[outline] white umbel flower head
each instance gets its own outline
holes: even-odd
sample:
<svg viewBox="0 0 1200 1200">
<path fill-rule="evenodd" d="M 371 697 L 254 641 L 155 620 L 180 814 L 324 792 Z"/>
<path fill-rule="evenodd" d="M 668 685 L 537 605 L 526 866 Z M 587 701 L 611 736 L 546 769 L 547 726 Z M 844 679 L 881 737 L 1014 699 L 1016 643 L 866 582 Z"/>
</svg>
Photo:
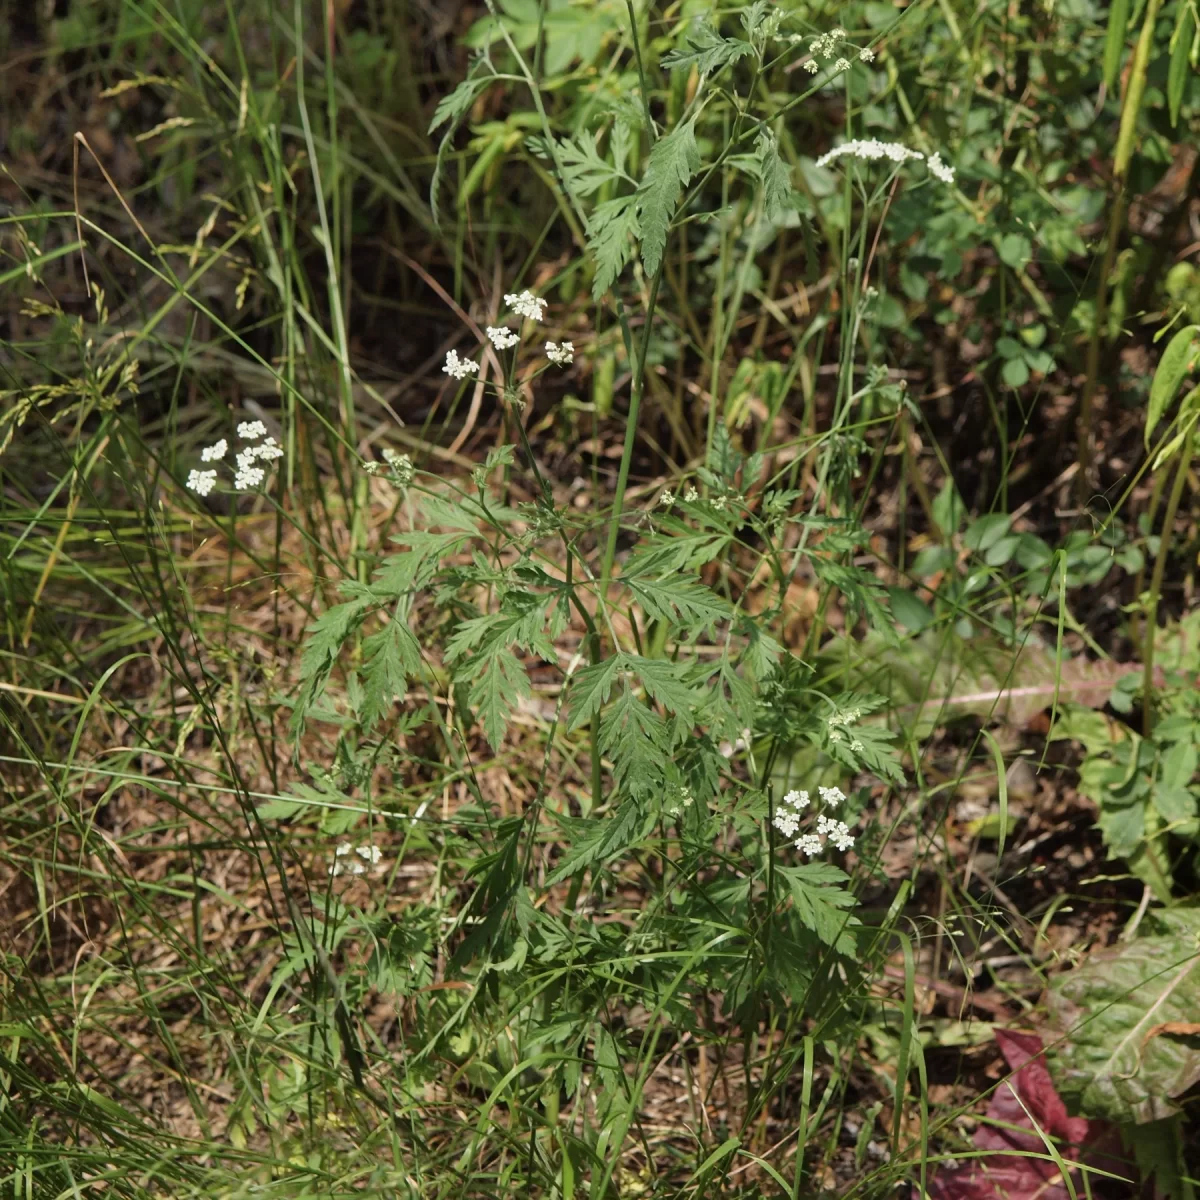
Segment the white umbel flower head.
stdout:
<svg viewBox="0 0 1200 1200">
<path fill-rule="evenodd" d="M 778 808 L 773 816 L 773 823 L 783 837 L 789 839 L 795 836 L 799 828 L 800 818 L 798 813 L 785 808 Z"/>
<path fill-rule="evenodd" d="M 505 304 L 514 312 L 536 322 L 541 322 L 544 318 L 547 302 L 526 290 L 519 294 L 505 294 L 504 299 Z"/>
<path fill-rule="evenodd" d="M 545 345 L 545 352 L 548 359 L 553 363 L 560 366 L 566 365 L 573 362 L 574 347 L 572 342 L 568 341 L 557 343 L 548 340 Z"/>
<path fill-rule="evenodd" d="M 222 438 L 212 445 L 202 449 L 200 457 L 202 462 L 211 462 L 223 459 L 228 449 L 228 444 L 226 440 Z"/>
<path fill-rule="evenodd" d="M 518 344 L 520 339 L 519 335 L 506 327 L 499 327 L 489 326 L 486 331 L 489 339 L 494 347 L 498 350 L 508 349 Z"/>
<path fill-rule="evenodd" d="M 939 152 L 935 152 L 927 158 L 927 165 L 929 172 L 942 182 L 948 185 L 953 183 L 955 170 L 943 161 Z"/>
<path fill-rule="evenodd" d="M 245 455 L 264 461 L 274 461 L 283 457 L 284 452 L 274 437 L 267 436 L 262 443 L 239 453 L 238 459 L 240 463 Z"/>
<path fill-rule="evenodd" d="M 248 490 L 261 484 L 265 478 L 265 472 L 261 467 L 247 465 L 239 467 L 235 474 L 234 485 L 238 490 Z"/>
<path fill-rule="evenodd" d="M 870 63 L 874 61 L 875 55 L 874 51 L 869 48 L 864 48 L 860 50 L 858 57 L 860 61 L 864 63 Z"/>
<path fill-rule="evenodd" d="M 844 851 L 853 847 L 854 839 L 845 823 L 820 815 L 817 826 L 818 834 L 828 836 L 830 840 L 839 851 Z"/>
<path fill-rule="evenodd" d="M 822 842 L 819 836 L 812 834 L 804 834 L 795 841 L 795 848 L 810 857 L 814 857 L 822 852 Z"/>
<path fill-rule="evenodd" d="M 802 810 L 808 806 L 810 802 L 809 791 L 803 791 L 791 790 L 784 797 L 784 804 L 792 806 L 798 810 Z"/>
<path fill-rule="evenodd" d="M 886 142 L 875 139 L 852 139 L 833 148 L 817 160 L 817 166 L 826 166 L 837 158 L 847 156 L 866 161 L 878 161 L 884 159 L 899 163 L 912 159 L 923 160 L 924 154 L 898 143 Z"/>
<path fill-rule="evenodd" d="M 479 368 L 477 363 L 469 359 L 460 358 L 456 350 L 452 349 L 447 352 L 443 372 L 454 378 L 460 380 L 477 372 Z"/>
<path fill-rule="evenodd" d="M 848 70 L 850 66 L 848 59 L 840 58 L 834 63 L 834 71 L 839 73 Z"/>
<path fill-rule="evenodd" d="M 256 440 L 266 436 L 267 432 L 265 424 L 261 421 L 256 420 L 254 421 L 240 423 L 237 427 L 237 433 L 240 438 L 247 441 Z"/>
<path fill-rule="evenodd" d="M 217 482 L 217 472 L 213 470 L 198 470 L 192 469 L 186 481 L 186 487 L 203 497 L 208 496 Z"/>
<path fill-rule="evenodd" d="M 832 807 L 836 807 L 846 799 L 845 795 L 840 788 L 835 786 L 831 788 L 823 787 L 818 788 L 819 795 L 822 803 Z"/>
<path fill-rule="evenodd" d="M 659 504 L 664 507 L 670 507 L 675 502 L 675 496 L 671 490 L 667 489 L 662 492 L 659 497 Z"/>
</svg>

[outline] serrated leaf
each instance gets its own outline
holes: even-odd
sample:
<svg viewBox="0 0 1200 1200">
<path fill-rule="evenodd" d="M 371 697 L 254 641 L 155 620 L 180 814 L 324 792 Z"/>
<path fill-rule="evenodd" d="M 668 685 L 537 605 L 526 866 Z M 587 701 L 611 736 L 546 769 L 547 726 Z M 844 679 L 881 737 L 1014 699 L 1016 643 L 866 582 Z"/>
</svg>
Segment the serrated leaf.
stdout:
<svg viewBox="0 0 1200 1200">
<path fill-rule="evenodd" d="M 331 607 L 308 627 L 309 638 L 302 654 L 300 666 L 300 678 L 306 681 L 327 674 L 346 640 L 361 621 L 370 601 L 361 597 Z"/>
<path fill-rule="evenodd" d="M 795 206 L 789 168 L 780 155 L 776 139 L 770 131 L 764 129 L 758 136 L 755 145 L 755 159 L 757 172 L 763 188 L 764 213 L 769 222 L 783 222 L 795 210 Z"/>
<path fill-rule="evenodd" d="M 661 66 L 668 70 L 678 70 L 695 66 L 701 74 L 709 75 L 741 58 L 754 54 L 749 43 L 741 40 L 724 38 L 707 22 L 697 21 L 684 37 L 689 49 L 671 51 L 661 59 Z"/>
<path fill-rule="evenodd" d="M 655 142 L 649 157 L 645 174 L 636 193 L 637 209 L 641 230 L 641 253 L 647 274 L 655 275 L 660 267 L 672 218 L 678 205 L 682 189 L 688 184 L 700 165 L 700 156 L 695 137 L 695 115 Z"/>
<path fill-rule="evenodd" d="M 458 84 L 452 92 L 442 98 L 437 105 L 427 131 L 430 135 L 442 125 L 449 122 L 456 124 L 467 114 L 480 93 L 493 80 L 491 75 L 470 75 Z"/>
<path fill-rule="evenodd" d="M 549 887 L 594 864 L 599 863 L 625 852 L 638 840 L 643 814 L 638 803 L 627 799 L 621 805 L 614 816 L 582 819 L 560 818 L 566 828 L 569 841 L 565 856 L 555 869 L 546 878 L 545 885 Z"/>
<path fill-rule="evenodd" d="M 595 275 L 592 289 L 593 299 L 600 300 L 613 285 L 630 258 L 632 248 L 631 239 L 639 234 L 640 228 L 635 194 L 607 200 L 597 206 L 588 219 L 585 233 L 587 246 L 595 261 Z"/>
<path fill-rule="evenodd" d="M 671 573 L 691 572 L 716 559 L 724 552 L 733 540 L 730 534 L 681 532 L 664 538 L 654 540 L 642 550 L 635 552 L 626 563 L 622 574 L 622 578 L 661 578 Z"/>
<path fill-rule="evenodd" d="M 1176 1036 L 1166 1027 L 1195 1022 L 1200 1009 L 1200 950 L 1194 937 L 1177 935 L 1145 938 L 1093 953 L 1082 966 L 1051 981 L 1048 1010 L 1061 1036 L 1052 1053 L 1051 1066 L 1057 1086 L 1066 1096 L 1075 1098 L 1085 1115 L 1103 1117 L 1123 1125 L 1161 1120 L 1179 1111 L 1174 1100 L 1200 1080 L 1200 1039 L 1192 1035 Z"/>
<path fill-rule="evenodd" d="M 603 132 L 598 131 L 592 136 L 583 131 L 576 138 L 558 143 L 557 156 L 568 190 L 578 198 L 590 197 L 607 184 L 629 178 L 619 164 L 615 165 L 609 163 L 599 150 L 599 143 Z"/>
<path fill-rule="evenodd" d="M 623 654 L 622 663 L 643 685 L 648 695 L 670 711 L 690 717 L 694 708 L 693 691 L 686 681 L 688 668 L 685 664 L 672 662 L 666 659 L 653 659 L 631 654 Z"/>
<path fill-rule="evenodd" d="M 470 688 L 470 703 L 477 713 L 477 717 L 492 748 L 497 751 L 502 743 L 509 719 L 521 700 L 530 694 L 530 685 L 524 668 L 511 651 L 506 648 L 485 658 L 483 668 L 476 676 Z"/>
<path fill-rule="evenodd" d="M 1200 325 L 1189 325 L 1177 332 L 1168 344 L 1157 365 L 1151 384 L 1144 436 L 1146 448 L 1149 449 L 1152 432 L 1173 400 L 1180 386 L 1191 368 L 1196 353 L 1200 346 Z"/>
<path fill-rule="evenodd" d="M 858 924 L 857 919 L 848 916 L 847 911 L 856 905 L 855 897 L 843 887 L 847 877 L 841 870 L 827 863 L 813 863 L 795 867 L 778 867 L 779 871 L 789 886 L 796 912 L 803 925 L 814 933 L 822 942 L 833 947 L 840 953 L 853 956 L 855 952 L 855 942 L 851 929 Z"/>
<path fill-rule="evenodd" d="M 403 620 L 394 617 L 384 629 L 363 640 L 364 665 L 362 670 L 363 684 L 363 699 L 359 712 L 364 731 L 370 731 L 377 723 L 405 693 L 408 679 L 421 668 L 420 648 L 414 635 Z"/>
<path fill-rule="evenodd" d="M 620 672 L 620 656 L 615 655 L 597 664 L 591 665 L 577 672 L 572 681 L 569 696 L 570 712 L 569 731 L 573 731 L 589 721 L 603 706 L 608 700 L 612 687 Z"/>
<path fill-rule="evenodd" d="M 626 577 L 622 579 L 650 618 L 668 623 L 678 623 L 697 630 L 729 618 L 732 614 L 729 605 L 709 588 L 698 581 L 666 578 L 662 579 L 632 578 Z"/>
<path fill-rule="evenodd" d="M 669 750 L 669 739 L 666 725 L 655 712 L 639 700 L 628 686 L 624 686 L 600 723 L 600 751 L 611 760 L 617 782 L 634 792 L 646 792 L 662 786 L 664 767 Z"/>
</svg>

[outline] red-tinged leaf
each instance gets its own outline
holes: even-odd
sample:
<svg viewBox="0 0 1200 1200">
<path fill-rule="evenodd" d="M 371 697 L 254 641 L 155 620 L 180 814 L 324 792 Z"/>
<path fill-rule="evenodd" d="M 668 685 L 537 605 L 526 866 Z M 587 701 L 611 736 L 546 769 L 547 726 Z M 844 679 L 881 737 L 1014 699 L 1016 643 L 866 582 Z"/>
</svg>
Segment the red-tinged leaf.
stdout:
<svg viewBox="0 0 1200 1200">
<path fill-rule="evenodd" d="M 1115 1128 L 1103 1122 L 1070 1116 L 1046 1066 L 1041 1037 L 1034 1034 L 995 1029 L 995 1039 L 1012 1073 L 993 1093 L 987 1113 L 989 1123 L 980 1125 L 973 1140 L 977 1150 L 994 1152 L 967 1161 L 957 1169 L 942 1169 L 931 1179 L 928 1190 L 931 1200 L 1068 1200 L 1071 1194 L 1037 1129 L 1052 1139 L 1063 1160 L 1121 1174 L 1120 1140 Z M 1072 1174 L 1077 1197 L 1086 1194 L 1080 1171 Z"/>
</svg>

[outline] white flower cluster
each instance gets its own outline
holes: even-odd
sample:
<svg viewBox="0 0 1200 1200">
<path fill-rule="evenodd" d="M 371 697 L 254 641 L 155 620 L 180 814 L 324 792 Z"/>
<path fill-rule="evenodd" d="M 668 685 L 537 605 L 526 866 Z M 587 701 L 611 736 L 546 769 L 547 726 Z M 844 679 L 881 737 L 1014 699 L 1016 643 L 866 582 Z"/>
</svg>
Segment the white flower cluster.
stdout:
<svg viewBox="0 0 1200 1200">
<path fill-rule="evenodd" d="M 540 323 L 544 318 L 547 302 L 527 290 L 519 294 L 505 294 L 504 299 L 505 304 L 514 312 L 521 316 Z"/>
<path fill-rule="evenodd" d="M 811 57 L 804 62 L 804 69 L 814 75 L 818 73 L 821 66 L 820 59 L 829 60 L 845 48 L 846 31 L 839 26 L 824 34 L 813 35 L 810 39 Z M 851 63 L 842 52 L 833 64 L 834 73 L 840 73 L 850 69 Z M 863 63 L 871 63 L 875 57 L 874 52 L 867 47 L 857 51 L 857 59 Z M 802 41 L 804 38 L 798 36 L 792 41 Z"/>
<path fill-rule="evenodd" d="M 846 823 L 819 813 L 817 819 L 816 831 L 798 835 L 803 812 L 810 806 L 810 793 L 805 790 L 791 790 L 784 796 L 782 804 L 773 815 L 773 824 L 783 837 L 794 840 L 795 848 L 811 858 L 820 854 L 827 839 L 838 850 L 843 852 L 853 847 L 855 841 Z M 834 808 L 847 799 L 839 787 L 818 787 L 821 804 Z"/>
<path fill-rule="evenodd" d="M 256 487 L 266 479 L 266 470 L 256 463 L 275 461 L 283 457 L 284 451 L 274 437 L 268 436 L 265 424 L 259 420 L 239 423 L 237 433 L 242 440 L 257 443 L 239 450 L 235 462 L 234 487 L 240 490 Z M 208 496 L 216 484 L 218 476 L 216 469 L 194 470 L 189 472 L 185 487 L 203 497 Z M 223 438 L 201 450 L 201 461 L 205 463 L 223 462 L 229 449 L 227 440 Z"/>
<path fill-rule="evenodd" d="M 837 145 L 817 160 L 817 166 L 824 167 L 840 157 L 850 157 L 870 162 L 886 159 L 899 164 L 909 160 L 925 161 L 930 173 L 944 183 L 951 184 L 954 178 L 954 169 L 945 163 L 938 151 L 927 157 L 921 152 L 898 143 L 881 141 L 877 139 L 854 139 Z"/>
<path fill-rule="evenodd" d="M 456 350 L 452 349 L 447 352 L 443 371 L 453 378 L 461 380 L 467 376 L 476 373 L 479 369 L 479 365 L 472 360 L 460 358 Z"/>
<path fill-rule="evenodd" d="M 486 331 L 489 339 L 494 347 L 498 350 L 508 349 L 518 344 L 520 340 L 519 335 L 506 327 L 488 326 Z"/>
<path fill-rule="evenodd" d="M 355 848 L 348 842 L 342 842 L 336 849 L 334 862 L 329 868 L 329 875 L 336 877 L 344 874 L 363 875 L 369 867 L 379 864 L 382 853 L 379 847 L 372 844 L 364 844 Z"/>
<path fill-rule="evenodd" d="M 679 800 L 668 808 L 669 815 L 676 817 L 680 816 L 684 810 L 692 806 L 694 799 L 689 788 L 685 786 L 681 786 L 679 790 Z"/>
<path fill-rule="evenodd" d="M 547 341 L 545 345 L 545 353 L 550 362 L 560 366 L 566 365 L 573 362 L 574 348 L 572 341 L 565 341 L 558 343 Z"/>
</svg>

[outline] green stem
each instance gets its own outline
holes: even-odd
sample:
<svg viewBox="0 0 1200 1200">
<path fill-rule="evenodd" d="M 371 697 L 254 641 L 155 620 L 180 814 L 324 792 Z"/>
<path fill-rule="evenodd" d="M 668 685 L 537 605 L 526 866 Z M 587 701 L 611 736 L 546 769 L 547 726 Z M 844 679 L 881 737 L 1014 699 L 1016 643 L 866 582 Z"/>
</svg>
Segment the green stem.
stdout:
<svg viewBox="0 0 1200 1200">
<path fill-rule="evenodd" d="M 1143 686 L 1143 735 L 1149 737 L 1152 721 L 1152 698 L 1155 637 L 1157 630 L 1157 613 L 1166 563 L 1172 542 L 1171 536 L 1192 456 L 1195 424 L 1189 429 L 1179 452 L 1179 458 L 1159 538 L 1159 546 L 1151 581 L 1149 598 L 1146 611 L 1143 650 L 1144 667 Z"/>
<path fill-rule="evenodd" d="M 607 604 L 607 589 L 611 574 L 636 436 L 645 381 L 645 365 L 662 275 L 661 263 L 652 280 L 647 305 L 643 334 L 632 369 L 630 406 L 626 420 L 624 442 L 600 579 L 600 599 L 602 604 Z"/>
<path fill-rule="evenodd" d="M 1079 471 L 1077 476 L 1080 493 L 1085 494 L 1089 486 L 1092 461 L 1091 431 L 1094 398 L 1099 379 L 1101 346 L 1108 313 L 1108 283 L 1114 264 L 1118 239 L 1124 217 L 1126 179 L 1131 161 L 1138 119 L 1146 86 L 1148 63 L 1153 40 L 1154 28 L 1162 0 L 1148 0 L 1139 39 L 1131 63 L 1113 162 L 1113 196 L 1101 269 L 1097 284 L 1094 322 L 1086 357 L 1086 377 L 1080 404 L 1077 435 Z"/>
</svg>

